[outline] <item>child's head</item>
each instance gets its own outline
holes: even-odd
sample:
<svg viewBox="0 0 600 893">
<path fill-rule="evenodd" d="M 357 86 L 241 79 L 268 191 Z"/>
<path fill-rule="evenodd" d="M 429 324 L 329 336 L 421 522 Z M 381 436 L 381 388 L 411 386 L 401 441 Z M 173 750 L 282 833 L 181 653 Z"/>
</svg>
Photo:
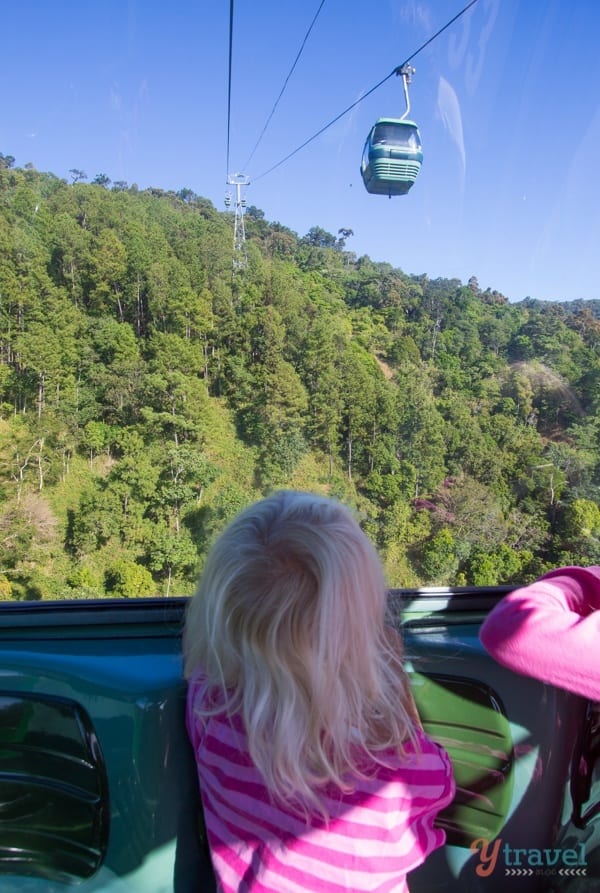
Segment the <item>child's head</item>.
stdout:
<svg viewBox="0 0 600 893">
<path fill-rule="evenodd" d="M 385 634 L 386 590 L 381 565 L 375 550 L 348 509 L 336 501 L 306 493 L 281 491 L 245 509 L 227 528 L 211 549 L 195 596 L 189 608 L 184 639 L 185 674 L 188 679 L 199 665 L 222 695 L 219 700 L 229 711 L 241 710 L 248 734 L 251 754 L 275 793 L 288 796 L 294 791 L 306 797 L 320 782 L 331 780 L 340 783 L 345 765 L 356 769 L 351 754 L 353 740 L 372 752 L 390 745 L 400 747 L 411 728 L 403 707 L 406 682 L 398 655 L 390 652 Z"/>
<path fill-rule="evenodd" d="M 385 585 L 377 553 L 347 508 L 334 501 L 306 493 L 281 491 L 245 509 L 224 531 L 209 554 L 194 603 L 190 610 L 186 643 L 186 676 L 200 663 L 208 672 L 222 673 L 228 687 L 247 677 L 251 663 L 269 665 L 273 672 L 285 665 L 319 657 L 323 660 L 321 678 L 338 671 L 357 650 L 364 652 L 377 638 L 384 619 L 386 596 Z M 203 615 L 199 640 L 194 634 L 199 614 Z"/>
</svg>

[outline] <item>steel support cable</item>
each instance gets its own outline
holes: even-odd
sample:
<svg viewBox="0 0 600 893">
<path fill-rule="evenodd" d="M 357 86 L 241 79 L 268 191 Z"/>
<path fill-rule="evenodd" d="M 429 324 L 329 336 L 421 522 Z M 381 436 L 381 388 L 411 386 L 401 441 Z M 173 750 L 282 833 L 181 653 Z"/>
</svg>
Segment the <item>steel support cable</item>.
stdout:
<svg viewBox="0 0 600 893">
<path fill-rule="evenodd" d="M 266 131 L 287 86 L 288 83 L 297 65 L 312 30 L 324 5 L 325 0 L 322 0 L 305 35 L 299 50 L 291 68 L 284 82 L 281 90 L 277 98 L 262 130 L 242 170 L 247 169 Z"/>
<path fill-rule="evenodd" d="M 274 165 L 259 175 L 253 178 L 254 183 L 278 168 L 311 143 L 385 83 L 392 77 L 399 74 L 402 67 L 410 62 L 423 50 L 472 7 L 479 0 L 472 0 L 448 22 L 414 52 L 402 63 L 353 103 L 341 112 L 308 139 Z"/>
<path fill-rule="evenodd" d="M 230 135 L 231 113 L 231 95 L 232 73 L 232 59 L 234 0 L 230 0 L 229 46 L 228 77 L 228 92 L 227 115 L 227 136 L 226 159 L 226 183 L 229 179 L 230 149 Z"/>
</svg>

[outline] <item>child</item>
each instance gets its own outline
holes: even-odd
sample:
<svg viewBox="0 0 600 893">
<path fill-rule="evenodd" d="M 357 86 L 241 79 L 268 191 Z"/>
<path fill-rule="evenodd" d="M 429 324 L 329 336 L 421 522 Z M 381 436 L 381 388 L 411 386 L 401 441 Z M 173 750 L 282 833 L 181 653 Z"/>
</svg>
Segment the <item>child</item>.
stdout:
<svg viewBox="0 0 600 893">
<path fill-rule="evenodd" d="M 480 630 L 480 639 L 484 646 L 498 662 L 520 673 L 560 687 L 595 701 L 600 701 L 600 566 L 590 567 L 565 567 L 550 572 L 531 585 L 516 590 L 503 599 L 489 614 Z"/>
<path fill-rule="evenodd" d="M 195 752 L 209 845 L 216 875 L 222 891 L 269 891 L 273 893 L 407 891 L 406 875 L 445 841 L 444 832 L 432 826 L 437 813 L 453 799 L 454 785 L 448 755 L 421 731 L 401 659 L 398 637 L 384 626 L 387 592 L 376 551 L 346 508 L 333 501 L 309 494 L 284 491 L 256 503 L 238 516 L 213 546 L 187 616 L 184 643 L 185 675 L 188 680 L 187 727 Z"/>
</svg>

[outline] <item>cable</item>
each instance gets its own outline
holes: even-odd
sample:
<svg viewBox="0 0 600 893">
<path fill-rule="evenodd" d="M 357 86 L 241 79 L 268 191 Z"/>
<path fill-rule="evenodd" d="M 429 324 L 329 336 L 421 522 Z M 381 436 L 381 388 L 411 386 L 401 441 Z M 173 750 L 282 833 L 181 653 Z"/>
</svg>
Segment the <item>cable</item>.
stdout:
<svg viewBox="0 0 600 893">
<path fill-rule="evenodd" d="M 438 31 L 431 37 L 403 63 L 394 70 L 393 74 L 398 74 L 403 66 L 412 61 L 412 59 L 424 49 L 472 7 L 479 0 L 472 0 L 467 5 Z"/>
<path fill-rule="evenodd" d="M 345 109 L 299 146 L 270 168 L 259 175 L 253 178 L 254 182 L 261 179 L 282 165 L 308 145 L 338 121 L 391 78 L 399 73 L 402 67 L 411 61 L 424 49 L 473 6 L 479 0 L 471 0 L 466 6 L 413 53 L 400 65 L 396 67 L 393 71 L 370 89 L 357 100 Z"/>
<path fill-rule="evenodd" d="M 389 79 L 396 74 L 396 68 L 391 73 L 333 119 L 312 136 L 291 152 L 276 164 L 253 179 L 254 182 L 261 179 L 283 164 L 314 140 L 339 120 L 381 86 Z M 472 1 L 477 3 L 477 0 Z"/>
<path fill-rule="evenodd" d="M 265 124 L 251 153 L 242 170 L 247 169 L 263 137 L 286 88 L 289 80 L 299 60 L 309 36 L 315 24 L 325 2 L 325 0 L 322 0 L 313 19 L 305 35 L 299 50 L 292 66 L 285 80 L 282 88 L 268 117 Z"/>
<path fill-rule="evenodd" d="M 231 103 L 232 64 L 233 29 L 234 0 L 230 0 L 230 13 L 229 36 L 229 51 L 228 74 L 228 97 L 227 120 L 227 138 L 226 161 L 226 183 L 229 178 L 230 146 Z"/>
</svg>

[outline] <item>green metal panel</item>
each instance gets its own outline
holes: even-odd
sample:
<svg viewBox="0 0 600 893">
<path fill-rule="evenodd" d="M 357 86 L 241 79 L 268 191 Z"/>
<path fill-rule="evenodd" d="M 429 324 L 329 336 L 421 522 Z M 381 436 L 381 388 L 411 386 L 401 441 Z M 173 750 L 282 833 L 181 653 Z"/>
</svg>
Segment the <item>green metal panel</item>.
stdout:
<svg viewBox="0 0 600 893">
<path fill-rule="evenodd" d="M 3 693 L 0 697 L 0 876 L 8 873 L 30 875 L 56 880 L 75 881 L 92 876 L 102 864 L 108 841 L 109 815 L 108 788 L 104 761 L 89 718 L 77 703 L 54 697 Z"/>
<path fill-rule="evenodd" d="M 105 760 L 110 810 L 110 833 L 93 873 L 71 865 L 71 878 L 79 876 L 79 893 L 171 893 L 174 889 L 186 891 L 185 877 L 174 887 L 181 838 L 188 834 L 187 850 L 194 851 L 193 832 L 198 801 L 194 762 L 183 723 L 185 690 L 181 675 L 180 639 L 182 606 L 153 603 L 122 611 L 112 605 L 59 608 L 55 614 L 45 611 L 13 612 L 13 622 L 0 629 L 0 695 L 45 701 L 56 699 L 74 703 L 89 716 Z M 28 866 L 12 864 L 15 874 L 0 876 L 0 893 L 57 893 L 68 888 L 67 870 L 61 883 L 59 863 L 51 864 L 40 850 Z M 78 838 L 64 830 L 73 846 Z M 67 742 L 63 756 L 66 760 L 72 745 Z M 59 812 L 55 811 L 57 834 L 60 830 Z M 87 834 L 91 825 L 90 815 L 85 822 Z M 21 772 L 24 776 L 29 768 L 22 762 Z M 4 871 L 12 869 L 5 861 Z M 53 726 L 46 722 L 48 734 Z"/>
<path fill-rule="evenodd" d="M 411 678 L 412 689 L 425 731 L 446 748 L 453 764 L 457 793 L 453 804 L 440 815 L 438 824 L 446 830 L 448 843 L 468 847 L 473 840 L 480 837 L 491 839 L 497 835 L 506 820 L 513 794 L 513 744 L 510 726 L 497 693 L 475 680 L 441 675 L 427 676 L 415 673 Z"/>
</svg>

